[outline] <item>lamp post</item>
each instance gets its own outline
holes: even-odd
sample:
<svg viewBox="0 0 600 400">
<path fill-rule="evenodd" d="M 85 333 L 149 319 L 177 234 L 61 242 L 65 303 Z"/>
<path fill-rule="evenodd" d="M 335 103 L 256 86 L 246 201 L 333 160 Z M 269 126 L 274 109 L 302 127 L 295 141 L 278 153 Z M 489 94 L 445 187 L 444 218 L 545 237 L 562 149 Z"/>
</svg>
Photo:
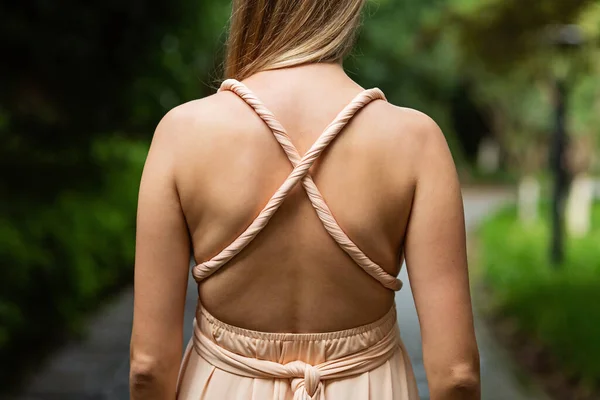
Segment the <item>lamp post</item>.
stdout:
<svg viewBox="0 0 600 400">
<path fill-rule="evenodd" d="M 568 136 L 566 130 L 566 115 L 568 96 L 568 78 L 570 51 L 580 46 L 583 41 L 582 33 L 577 25 L 561 25 L 553 27 L 550 31 L 550 43 L 556 48 L 557 56 L 555 63 L 555 91 L 554 96 L 555 118 L 555 125 L 550 148 L 550 168 L 552 172 L 553 182 L 551 214 L 552 228 L 552 233 L 550 255 L 552 264 L 557 267 L 561 264 L 564 258 L 564 206 L 569 184 L 569 173 L 565 160 L 565 154 L 568 143 Z"/>
</svg>

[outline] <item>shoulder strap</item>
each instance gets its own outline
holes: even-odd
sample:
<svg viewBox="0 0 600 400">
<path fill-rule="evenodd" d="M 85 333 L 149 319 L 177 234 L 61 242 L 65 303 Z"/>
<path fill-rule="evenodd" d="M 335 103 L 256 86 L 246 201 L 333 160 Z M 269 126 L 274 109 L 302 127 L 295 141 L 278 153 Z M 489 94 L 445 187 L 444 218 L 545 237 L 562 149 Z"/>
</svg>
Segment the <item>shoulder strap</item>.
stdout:
<svg viewBox="0 0 600 400">
<path fill-rule="evenodd" d="M 219 91 L 229 90 L 236 94 L 250 106 L 271 130 L 275 137 L 282 147 L 294 168 L 286 180 L 249 227 L 238 238 L 215 257 L 194 267 L 193 271 L 194 277 L 198 280 L 204 279 L 212 274 L 247 246 L 266 225 L 286 197 L 296 184 L 301 181 L 315 210 L 327 231 L 338 244 L 362 269 L 389 289 L 399 290 L 402 284 L 397 278 L 389 274 L 362 252 L 341 229 L 308 172 L 313 163 L 343 128 L 359 110 L 374 100 L 380 99 L 385 100 L 384 94 L 378 89 L 365 90 L 356 96 L 352 102 L 347 105 L 329 125 L 305 155 L 301 157 L 285 130 L 275 117 L 253 93 L 244 84 L 232 79 L 224 81 Z"/>
</svg>

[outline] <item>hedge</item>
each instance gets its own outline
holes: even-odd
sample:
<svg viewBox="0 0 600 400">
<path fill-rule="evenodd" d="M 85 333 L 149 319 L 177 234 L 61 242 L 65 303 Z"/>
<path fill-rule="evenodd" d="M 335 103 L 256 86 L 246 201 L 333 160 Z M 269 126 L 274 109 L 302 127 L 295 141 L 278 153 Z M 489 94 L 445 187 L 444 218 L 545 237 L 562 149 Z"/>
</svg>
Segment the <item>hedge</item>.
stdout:
<svg viewBox="0 0 600 400">
<path fill-rule="evenodd" d="M 108 292 L 131 281 L 134 250 L 135 214 L 140 175 L 148 148 L 146 143 L 127 140 L 114 136 L 94 142 L 92 154 L 93 160 L 103 172 L 103 183 L 85 191 L 75 189 L 62 191 L 50 204 L 33 195 L 20 199 L 3 196 L 0 214 L 0 260 L 4 266 L 0 283 L 0 357 L 3 361 L 0 367 L 0 376 L 5 378 L 11 375 L 12 359 L 19 359 L 19 353 L 53 333 L 77 331 L 89 310 L 98 305 Z"/>
<path fill-rule="evenodd" d="M 565 262 L 556 269 L 549 262 L 550 225 L 546 217 L 526 227 L 516 219 L 516 207 L 509 207 L 485 221 L 480 228 L 479 235 L 480 244 L 478 256 L 486 282 L 490 289 L 493 305 L 497 313 L 510 317 L 516 322 L 517 328 L 534 342 L 546 348 L 555 358 L 566 375 L 580 382 L 583 387 L 592 388 L 600 384 L 600 275 L 600 204 L 595 204 L 592 213 L 592 231 L 583 238 L 567 238 Z M 541 216 L 549 216 L 549 210 L 547 206 L 541 206 Z"/>
</svg>

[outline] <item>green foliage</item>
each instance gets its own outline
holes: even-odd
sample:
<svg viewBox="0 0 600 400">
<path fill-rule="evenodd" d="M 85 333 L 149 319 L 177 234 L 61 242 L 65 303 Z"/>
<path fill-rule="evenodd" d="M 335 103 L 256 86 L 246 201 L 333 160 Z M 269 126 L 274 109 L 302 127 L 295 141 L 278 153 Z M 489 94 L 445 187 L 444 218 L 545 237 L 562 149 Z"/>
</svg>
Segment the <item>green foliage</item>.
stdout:
<svg viewBox="0 0 600 400">
<path fill-rule="evenodd" d="M 0 31 L 7 47 L 3 47 L 7 61 L 1 64 L 3 89 L 0 93 L 0 99 L 13 117 L 13 131 L 32 136 L 39 133 L 36 128 L 44 127 L 47 132 L 52 129 L 58 136 L 34 137 L 30 139 L 47 145 L 57 141 L 64 144 L 78 138 L 73 134 L 75 130 L 84 128 L 86 132 L 101 133 L 114 130 L 114 123 L 126 123 L 131 104 L 132 83 L 141 72 L 152 68 L 153 73 L 162 72 L 159 65 L 153 66 L 150 61 L 165 33 L 180 23 L 190 10 L 192 2 L 182 1 L 169 3 L 132 1 L 124 2 L 116 0 L 79 2 L 72 0 L 64 1 L 58 6 L 42 0 L 32 0 L 27 3 L 2 4 Z M 79 135 L 79 140 L 89 135 Z"/>
<path fill-rule="evenodd" d="M 106 185 L 87 192 L 63 191 L 50 206 L 40 207 L 37 199 L 32 198 L 17 202 L 2 197 L 2 213 L 0 219 L 0 263 L 5 266 L 0 286 L 0 355 L 3 360 L 2 367 L 11 368 L 10 358 L 30 341 L 34 343 L 42 336 L 50 335 L 66 325 L 70 330 L 77 329 L 84 313 L 97 303 L 107 291 L 130 281 L 133 263 L 137 188 L 148 146 L 117 137 L 111 137 L 93 142 L 93 159 L 106 175 Z M 4 377 L 8 370 L 0 370 L 0 376 Z"/>
<path fill-rule="evenodd" d="M 524 7 L 521 1 L 515 0 L 490 0 L 477 2 L 462 0 L 448 0 L 449 12 L 445 17 L 447 21 L 455 25 L 459 46 L 469 62 L 478 60 L 490 69 L 501 71 L 507 68 L 511 70 L 532 59 L 542 57 L 547 50 L 547 45 L 544 41 L 545 32 L 551 24 L 565 24 L 577 22 L 580 15 L 589 5 L 594 4 L 593 0 L 572 1 L 568 0 L 539 0 Z"/>
<path fill-rule="evenodd" d="M 554 269 L 549 262 L 549 247 L 550 238 L 548 221 L 543 219 L 529 226 L 524 226 L 517 221 L 515 207 L 507 208 L 483 223 L 480 229 L 481 253 L 481 264 L 486 281 L 492 290 L 493 301 L 497 311 L 513 317 L 521 330 L 525 332 L 536 342 L 544 345 L 555 355 L 569 374 L 581 378 L 586 386 L 600 383 L 600 340 L 600 268 L 600 203 L 593 207 L 593 229 L 589 235 L 580 239 L 570 238 L 567 243 L 566 260 L 559 269 Z M 548 207 L 544 206 L 541 211 L 544 216 L 549 215 Z"/>
<path fill-rule="evenodd" d="M 222 77 L 222 61 L 227 22 L 231 8 L 230 2 L 202 1 L 182 1 L 183 13 L 177 24 L 163 32 L 162 36 L 156 44 L 152 60 L 154 68 L 140 74 L 135 81 L 134 106 L 131 116 L 132 120 L 155 121 L 168 110 L 182 103 L 211 94 L 215 91 Z"/>
<path fill-rule="evenodd" d="M 114 0 L 78 2 L 70 0 L 57 5 L 41 0 L 0 5 L 0 30 L 5 62 L 0 64 L 0 164 L 0 260 L 3 266 L 0 293 L 0 387 L 15 373 L 15 361 L 25 359 L 24 352 L 45 341 L 53 333 L 77 330 L 85 313 L 98 306 L 108 292 L 131 282 L 132 274 L 136 199 L 140 174 L 151 134 L 162 115 L 175 105 L 207 94 L 211 89 L 208 82 L 216 69 L 220 35 L 225 25 L 229 4 L 187 0 L 165 3 Z M 121 132 L 119 137 L 105 132 Z"/>
<path fill-rule="evenodd" d="M 152 66 L 149 62 L 164 31 L 178 22 L 183 11 L 178 3 L 121 2 L 117 0 L 80 2 L 69 0 L 58 5 L 42 0 L 27 1 L 1 5 L 0 20 L 0 37 L 2 37 L 4 62 L 0 63 L 0 102 L 4 118 L 0 118 L 0 162 L 2 189 L 15 194 L 29 194 L 30 190 L 21 182 L 26 181 L 38 187 L 50 201 L 61 189 L 89 182 L 96 185 L 101 173 L 89 160 L 90 146 L 95 137 L 104 133 L 141 127 L 146 129 L 156 122 L 156 116 L 150 121 L 128 120 L 134 99 L 133 93 L 135 77 Z"/>
<path fill-rule="evenodd" d="M 86 190 L 100 183 L 104 174 L 89 160 L 95 138 L 107 132 L 121 131 L 131 135 L 136 132 L 147 140 L 163 114 L 177 104 L 205 95 L 210 89 L 206 84 L 215 66 L 219 38 L 227 19 L 228 3 L 183 0 L 172 2 L 124 2 L 116 0 L 79 2 L 71 0 L 55 5 L 42 0 L 1 5 L 0 33 L 5 61 L 0 66 L 0 189 L 18 197 L 27 197 L 31 191 L 27 182 L 43 193 L 44 201 L 51 204 L 64 188 Z"/>
<path fill-rule="evenodd" d="M 598 65 L 600 54 L 595 41 L 600 38 L 600 7 L 594 1 L 542 0 L 524 7 L 519 0 L 432 0 L 422 1 L 412 0 L 394 1 L 369 1 L 354 57 L 346 63 L 348 71 L 364 86 L 380 86 L 392 102 L 424 111 L 436 119 L 448 136 L 452 149 L 459 162 L 466 160 L 472 161 L 481 137 L 491 134 L 497 138 L 506 154 L 505 161 L 514 170 L 545 167 L 545 157 L 531 156 L 532 149 L 543 154 L 553 126 L 553 100 L 554 64 L 561 63 L 556 47 L 550 45 L 547 36 L 549 26 L 559 23 L 581 23 L 588 45 L 567 55 L 571 69 L 571 89 L 572 100 L 569 104 L 570 132 L 576 135 L 600 136 L 594 104 L 600 101 Z"/>
<path fill-rule="evenodd" d="M 597 105 L 600 101 L 600 76 L 598 68 L 600 57 L 598 42 L 600 38 L 600 5 L 594 1 L 546 0 L 534 2 L 525 6 L 518 0 L 490 0 L 482 1 L 460 0 L 449 0 L 436 26 L 429 29 L 430 43 L 442 40 L 454 45 L 458 53 L 458 68 L 463 76 L 474 84 L 475 97 L 480 105 L 486 109 L 493 128 L 493 132 L 503 146 L 508 155 L 508 161 L 517 169 L 523 168 L 524 164 L 538 164 L 533 167 L 539 169 L 545 167 L 545 158 L 531 161 L 532 150 L 544 151 L 544 145 L 549 141 L 550 133 L 554 128 L 553 112 L 554 84 L 558 70 L 568 71 L 567 77 L 569 85 L 568 119 L 569 133 L 575 137 L 582 136 L 593 139 L 586 142 L 597 143 L 600 138 Z M 581 47 L 573 49 L 560 49 L 550 41 L 549 34 L 554 24 L 578 24 L 581 28 L 585 42 Z M 526 165 L 525 169 L 530 170 L 532 166 Z"/>
<path fill-rule="evenodd" d="M 368 2 L 366 8 L 354 53 L 345 63 L 346 71 L 364 87 L 378 87 L 383 90 L 390 101 L 398 105 L 417 109 L 430 115 L 442 128 L 459 163 L 463 161 L 460 147 L 457 142 L 450 107 L 453 93 L 456 89 L 459 72 L 456 68 L 457 64 L 457 48 L 451 45 L 445 40 L 438 41 L 430 46 L 426 45 L 426 27 L 439 20 L 439 15 L 445 4 L 445 0 L 406 0 L 400 1 L 379 0 Z"/>
</svg>

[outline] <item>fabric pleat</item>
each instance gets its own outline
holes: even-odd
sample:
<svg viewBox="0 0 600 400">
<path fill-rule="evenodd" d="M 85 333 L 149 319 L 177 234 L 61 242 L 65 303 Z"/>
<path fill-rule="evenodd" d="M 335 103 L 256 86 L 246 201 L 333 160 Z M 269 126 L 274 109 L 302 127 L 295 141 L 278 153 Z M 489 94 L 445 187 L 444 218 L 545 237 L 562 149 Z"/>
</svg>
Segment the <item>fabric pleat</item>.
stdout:
<svg viewBox="0 0 600 400">
<path fill-rule="evenodd" d="M 401 341 L 394 308 L 379 320 L 371 324 L 343 331 L 315 334 L 293 334 L 258 332 L 235 327 L 221 322 L 200 306 L 195 323 L 194 336 L 187 349 L 180 373 L 177 398 L 184 400 L 247 400 L 251 399 L 272 400 L 328 400 L 337 399 L 418 400 L 417 388 L 408 356 Z"/>
</svg>

